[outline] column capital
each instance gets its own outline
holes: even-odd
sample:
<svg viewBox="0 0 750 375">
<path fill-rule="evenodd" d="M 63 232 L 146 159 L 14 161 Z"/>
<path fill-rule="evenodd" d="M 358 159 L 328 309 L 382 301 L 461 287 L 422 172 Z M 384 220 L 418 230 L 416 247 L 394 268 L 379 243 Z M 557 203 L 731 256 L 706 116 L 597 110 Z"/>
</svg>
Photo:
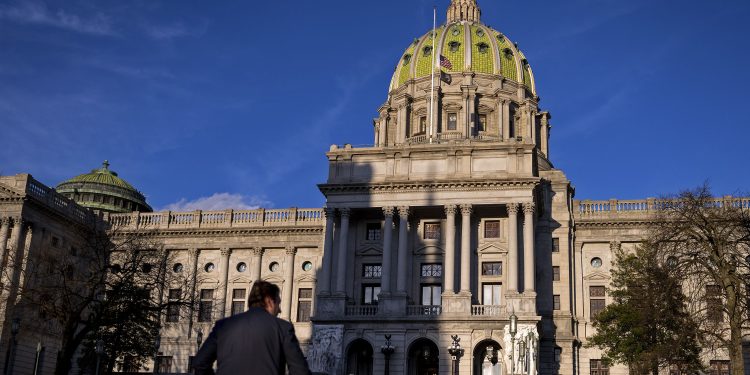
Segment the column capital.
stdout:
<svg viewBox="0 0 750 375">
<path fill-rule="evenodd" d="M 225 257 L 229 257 L 227 256 L 231 255 L 232 250 L 228 248 L 221 248 L 220 251 L 221 255 Z"/>
<path fill-rule="evenodd" d="M 400 218 L 405 220 L 408 219 L 409 214 L 409 210 L 410 210 L 409 206 L 399 206 L 398 209 L 399 214 Z"/>
<path fill-rule="evenodd" d="M 535 209 L 535 204 L 532 202 L 527 202 L 523 203 L 523 209 L 525 214 L 533 214 Z"/>
<path fill-rule="evenodd" d="M 510 202 L 512 203 L 506 203 L 507 210 L 510 215 L 516 215 L 518 212 L 518 203 L 514 202 Z"/>
<path fill-rule="evenodd" d="M 262 247 L 256 246 L 257 247 L 253 247 L 252 250 L 254 256 L 262 256 L 264 251 Z"/>
<path fill-rule="evenodd" d="M 10 218 L 8 217 L 0 217 L 0 225 L 9 225 L 10 223 Z"/>
<path fill-rule="evenodd" d="M 334 208 L 326 207 L 323 209 L 323 213 L 326 219 L 333 219 L 335 216 L 335 210 Z"/>
<path fill-rule="evenodd" d="M 464 215 L 471 215 L 472 211 L 472 205 L 470 204 L 464 204 L 460 205 L 461 214 Z"/>
<path fill-rule="evenodd" d="M 393 217 L 394 211 L 394 207 L 390 206 L 383 206 L 382 209 L 383 213 L 386 218 L 391 217 Z"/>
<path fill-rule="evenodd" d="M 286 256 L 287 255 L 295 255 L 297 251 L 297 248 L 293 246 L 287 246 L 285 249 Z"/>
<path fill-rule="evenodd" d="M 456 214 L 457 206 L 454 204 L 448 204 L 450 205 L 445 205 L 444 208 L 446 215 L 454 215 Z"/>
<path fill-rule="evenodd" d="M 611 241 L 610 244 L 610 250 L 613 251 L 617 251 L 621 250 L 621 242 L 619 241 Z"/>
<path fill-rule="evenodd" d="M 24 219 L 20 216 L 14 216 L 10 218 L 14 224 L 15 225 L 23 225 L 24 221 Z"/>
<path fill-rule="evenodd" d="M 339 212 L 342 218 L 343 217 L 349 217 L 351 213 L 351 209 L 349 208 L 341 208 L 340 207 Z"/>
</svg>

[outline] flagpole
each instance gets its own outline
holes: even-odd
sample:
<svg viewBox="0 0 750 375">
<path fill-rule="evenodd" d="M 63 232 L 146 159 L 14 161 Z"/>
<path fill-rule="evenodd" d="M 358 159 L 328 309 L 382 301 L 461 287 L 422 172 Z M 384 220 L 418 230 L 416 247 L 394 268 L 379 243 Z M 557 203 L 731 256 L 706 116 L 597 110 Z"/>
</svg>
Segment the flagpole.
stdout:
<svg viewBox="0 0 750 375">
<path fill-rule="evenodd" d="M 436 5 L 433 8 L 433 20 L 432 43 L 432 52 L 431 75 L 431 89 L 430 112 L 429 142 L 432 143 L 433 142 L 434 108 L 434 72 L 435 66 L 436 42 Z"/>
</svg>

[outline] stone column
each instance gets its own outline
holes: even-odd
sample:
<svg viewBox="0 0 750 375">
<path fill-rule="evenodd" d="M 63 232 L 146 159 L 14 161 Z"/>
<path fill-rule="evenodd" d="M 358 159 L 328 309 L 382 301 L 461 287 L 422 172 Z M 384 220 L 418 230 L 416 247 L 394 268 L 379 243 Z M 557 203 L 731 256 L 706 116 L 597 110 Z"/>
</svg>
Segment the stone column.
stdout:
<svg viewBox="0 0 750 375">
<path fill-rule="evenodd" d="M 472 210 L 472 206 L 469 204 L 460 205 L 461 210 L 462 220 L 461 247 L 461 256 L 460 293 L 470 293 L 470 258 L 471 252 L 470 245 L 471 227 L 470 222 Z"/>
<path fill-rule="evenodd" d="M 228 285 L 229 259 L 231 254 L 231 250 L 227 248 L 222 248 L 220 251 L 221 255 L 220 264 L 219 268 L 221 277 L 221 283 L 219 286 L 221 287 L 220 296 L 220 304 L 219 308 L 220 314 L 220 319 L 226 316 Z"/>
<path fill-rule="evenodd" d="M 8 237 L 10 232 L 10 218 L 0 218 L 0 260 L 4 258 L 7 248 Z"/>
<path fill-rule="evenodd" d="M 535 238 L 534 233 L 534 217 L 535 207 L 533 202 L 528 202 L 523 204 L 524 216 L 524 292 L 535 292 L 535 270 L 534 247 Z"/>
<path fill-rule="evenodd" d="M 261 279 L 262 269 L 262 256 L 264 252 L 263 247 L 253 247 L 252 252 L 253 256 L 252 267 L 250 271 L 250 278 L 253 283 Z"/>
<path fill-rule="evenodd" d="M 407 291 L 407 281 L 408 265 L 409 261 L 408 257 L 407 240 L 408 236 L 407 234 L 408 224 L 409 206 L 402 206 L 398 208 L 400 221 L 399 224 L 398 253 L 397 282 L 397 292 L 400 294 L 406 295 Z"/>
<path fill-rule="evenodd" d="M 508 263 L 507 267 L 508 281 L 508 285 L 507 290 L 511 293 L 518 293 L 518 269 L 519 265 L 518 258 L 518 240 L 517 236 L 518 230 L 517 226 L 518 224 L 518 219 L 517 215 L 518 211 L 518 204 L 513 202 L 506 204 L 508 213 Z"/>
<path fill-rule="evenodd" d="M 336 287 L 335 291 L 337 294 L 344 295 L 346 294 L 346 277 L 348 245 L 348 235 L 350 211 L 350 208 L 344 208 L 340 209 L 341 216 L 340 225 L 339 246 L 338 251 L 336 275 Z"/>
<path fill-rule="evenodd" d="M 381 284 L 381 293 L 384 295 L 389 295 L 391 291 L 391 281 L 392 247 L 393 221 L 393 215 L 394 211 L 392 207 L 387 206 L 382 209 L 385 217 L 383 231 L 382 263 Z"/>
<path fill-rule="evenodd" d="M 23 247 L 23 251 L 21 260 L 21 264 L 19 282 L 19 288 L 22 288 L 24 285 L 30 251 L 33 232 L 33 227 L 30 225 L 28 225 L 25 232 L 25 237 Z"/>
<path fill-rule="evenodd" d="M 322 256 L 322 265 L 319 277 L 317 279 L 321 281 L 317 284 L 319 295 L 326 295 L 330 294 L 331 288 L 331 279 L 333 260 L 333 232 L 335 213 L 333 208 L 325 208 L 324 213 L 326 220 L 323 255 Z"/>
<path fill-rule="evenodd" d="M 502 101 L 502 125 L 503 139 L 506 140 L 510 139 L 510 104 L 506 101 Z"/>
<path fill-rule="evenodd" d="M 444 291 L 451 294 L 455 293 L 455 289 L 454 285 L 455 279 L 455 233 L 456 227 L 455 223 L 456 205 L 445 205 L 445 211 L 447 220 L 446 221 L 445 255 L 444 263 Z"/>
<path fill-rule="evenodd" d="M 286 249 L 286 253 L 284 267 L 284 278 L 282 299 L 281 318 L 291 321 L 291 309 L 293 285 L 295 260 L 296 248 L 292 246 L 288 246 Z"/>
<path fill-rule="evenodd" d="M 194 314 L 195 310 L 193 306 L 195 306 L 195 299 L 197 295 L 196 291 L 198 278 L 198 258 L 199 252 L 197 248 L 188 248 L 188 265 L 189 279 L 188 281 L 190 290 L 189 290 L 191 301 L 190 315 L 188 333 L 189 338 L 192 333 L 192 327 L 194 320 Z"/>
</svg>

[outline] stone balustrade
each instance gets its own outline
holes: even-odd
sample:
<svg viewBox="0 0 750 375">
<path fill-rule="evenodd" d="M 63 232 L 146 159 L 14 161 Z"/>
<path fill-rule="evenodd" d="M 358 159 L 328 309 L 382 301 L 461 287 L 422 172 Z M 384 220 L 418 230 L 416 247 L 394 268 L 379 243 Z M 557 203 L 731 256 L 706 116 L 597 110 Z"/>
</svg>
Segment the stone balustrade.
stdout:
<svg viewBox="0 0 750 375">
<path fill-rule="evenodd" d="M 373 316 L 377 315 L 378 311 L 378 305 L 354 305 L 352 306 L 346 306 L 345 311 L 345 315 L 350 316 Z"/>
<path fill-rule="evenodd" d="M 592 201 L 594 200 L 574 201 L 575 213 L 579 218 L 594 218 L 598 217 L 611 218 L 621 217 L 625 218 L 632 217 L 647 217 L 660 210 L 664 210 L 678 203 L 678 200 L 668 199 L 663 199 L 649 198 L 644 200 L 621 200 L 615 199 Z M 724 207 L 745 208 L 750 208 L 750 197 L 738 197 L 726 196 L 713 199 L 708 202 L 708 207 L 720 208 Z"/>
<path fill-rule="evenodd" d="M 442 310 L 442 306 L 438 305 L 407 305 L 407 316 L 437 316 L 441 314 Z"/>
<path fill-rule="evenodd" d="M 231 228 L 277 226 L 298 225 L 324 225 L 323 208 L 290 208 L 288 209 L 277 209 L 235 210 L 178 212 L 166 211 L 150 213 L 137 212 L 125 214 L 110 214 L 107 219 L 114 228 L 133 229 L 186 229 L 209 228 Z"/>
<path fill-rule="evenodd" d="M 502 316 L 506 315 L 506 310 L 505 306 L 499 305 L 471 305 L 471 316 Z"/>
<path fill-rule="evenodd" d="M 87 209 L 77 204 L 72 200 L 58 193 L 53 189 L 34 179 L 31 175 L 25 174 L 21 174 L 13 176 L 6 176 L 0 177 L 0 183 L 9 187 L 43 205 L 64 216 L 77 222 L 89 224 L 95 222 L 96 218 L 95 214 Z"/>
</svg>

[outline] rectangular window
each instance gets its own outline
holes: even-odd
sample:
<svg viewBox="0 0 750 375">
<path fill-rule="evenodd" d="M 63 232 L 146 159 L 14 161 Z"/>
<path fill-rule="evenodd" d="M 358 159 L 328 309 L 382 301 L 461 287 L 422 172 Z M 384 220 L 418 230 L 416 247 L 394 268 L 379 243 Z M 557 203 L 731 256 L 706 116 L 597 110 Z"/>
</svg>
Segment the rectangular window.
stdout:
<svg viewBox="0 0 750 375">
<path fill-rule="evenodd" d="M 379 264 L 364 264 L 363 267 L 363 271 L 362 276 L 365 278 L 377 278 L 381 277 L 382 273 L 382 266 Z"/>
<path fill-rule="evenodd" d="M 440 223 L 425 223 L 424 230 L 424 239 L 436 239 L 436 240 L 440 238 Z"/>
<path fill-rule="evenodd" d="M 600 359 L 591 359 L 590 362 L 590 375 L 609 375 L 609 369 L 607 365 Z"/>
<path fill-rule="evenodd" d="M 590 286 L 589 290 L 590 292 L 590 316 L 593 317 L 597 315 L 601 311 L 605 308 L 606 304 L 605 300 L 606 292 L 604 286 Z"/>
<path fill-rule="evenodd" d="M 712 322 L 718 323 L 723 321 L 723 316 L 722 291 L 720 285 L 706 285 L 706 293 L 705 297 L 706 303 L 707 319 Z"/>
<path fill-rule="evenodd" d="M 482 294 L 483 301 L 483 305 L 500 305 L 502 296 L 502 284 L 493 283 L 486 283 L 482 284 L 483 290 L 483 296 Z"/>
<path fill-rule="evenodd" d="M 198 322 L 212 322 L 213 300 L 214 289 L 201 289 L 199 305 L 198 312 Z"/>
<path fill-rule="evenodd" d="M 157 366 L 156 364 L 157 372 L 155 373 L 162 374 L 170 374 L 172 371 L 172 363 L 173 357 L 171 356 L 157 356 L 156 361 Z"/>
<path fill-rule="evenodd" d="M 179 321 L 179 316 L 180 310 L 179 301 L 181 298 L 181 289 L 169 289 L 168 294 L 168 303 L 167 308 L 166 321 L 171 323 Z"/>
<path fill-rule="evenodd" d="M 554 266 L 552 267 L 553 281 L 560 281 L 560 267 L 558 266 Z"/>
<path fill-rule="evenodd" d="M 426 133 L 427 125 L 427 117 L 425 116 L 423 116 L 419 118 L 419 130 L 418 134 L 424 134 Z"/>
<path fill-rule="evenodd" d="M 502 262 L 482 262 L 482 275 L 485 276 L 501 276 L 502 274 Z"/>
<path fill-rule="evenodd" d="M 561 306 L 560 295 L 553 295 L 553 310 L 560 310 L 561 308 Z"/>
<path fill-rule="evenodd" d="M 485 114 L 479 114 L 478 117 L 477 127 L 477 131 L 486 131 L 487 129 L 487 115 Z"/>
<path fill-rule="evenodd" d="M 553 238 L 552 241 L 552 252 L 559 252 L 559 238 Z"/>
<path fill-rule="evenodd" d="M 366 226 L 366 240 L 369 241 L 380 241 L 381 239 L 381 227 L 380 223 L 367 223 Z"/>
<path fill-rule="evenodd" d="M 436 306 L 441 305 L 441 300 L 442 286 L 440 285 L 422 284 L 422 296 L 421 300 L 423 305 L 428 306 Z"/>
<path fill-rule="evenodd" d="M 709 375 L 730 375 L 730 362 L 725 360 L 710 360 Z"/>
<path fill-rule="evenodd" d="M 447 118 L 448 119 L 447 130 L 457 130 L 457 113 L 448 113 Z"/>
<path fill-rule="evenodd" d="M 247 309 L 245 309 L 246 301 L 246 289 L 233 289 L 232 298 L 231 315 L 234 315 L 242 313 Z"/>
<path fill-rule="evenodd" d="M 555 347 L 554 351 L 555 361 L 556 363 L 560 363 L 561 362 L 562 348 L 558 347 Z"/>
<path fill-rule="evenodd" d="M 500 236 L 500 221 L 498 220 L 489 220 L 484 222 L 484 237 L 487 238 L 499 238 Z"/>
<path fill-rule="evenodd" d="M 442 275 L 442 264 L 437 263 L 435 264 L 429 263 L 431 264 L 421 264 L 421 277 L 441 277 Z"/>
<path fill-rule="evenodd" d="M 378 303 L 378 296 L 380 293 L 380 285 L 370 284 L 364 284 L 362 287 L 363 292 L 362 295 L 362 303 L 366 305 L 373 305 Z"/>
<path fill-rule="evenodd" d="M 309 322 L 311 314 L 312 308 L 312 299 L 313 297 L 312 288 L 300 288 L 298 292 L 297 322 Z"/>
</svg>

